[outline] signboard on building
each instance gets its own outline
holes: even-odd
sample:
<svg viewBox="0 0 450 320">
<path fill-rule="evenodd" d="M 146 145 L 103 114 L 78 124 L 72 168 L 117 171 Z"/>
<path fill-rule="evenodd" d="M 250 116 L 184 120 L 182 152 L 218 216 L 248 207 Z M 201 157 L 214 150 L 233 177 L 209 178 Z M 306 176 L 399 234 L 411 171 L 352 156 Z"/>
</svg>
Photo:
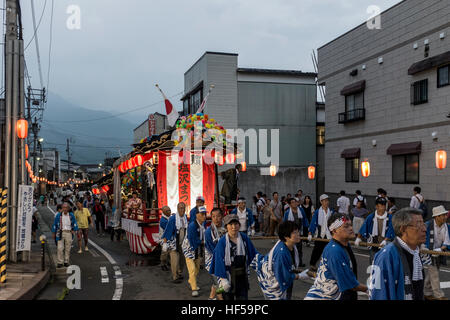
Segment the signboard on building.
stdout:
<svg viewBox="0 0 450 320">
<path fill-rule="evenodd" d="M 17 240 L 16 251 L 30 251 L 31 245 L 31 233 L 33 209 L 33 187 L 26 185 L 19 185 L 18 209 L 17 218 Z"/>
<path fill-rule="evenodd" d="M 156 120 L 154 114 L 150 114 L 148 120 L 149 134 L 150 138 L 151 136 L 156 134 Z"/>
</svg>

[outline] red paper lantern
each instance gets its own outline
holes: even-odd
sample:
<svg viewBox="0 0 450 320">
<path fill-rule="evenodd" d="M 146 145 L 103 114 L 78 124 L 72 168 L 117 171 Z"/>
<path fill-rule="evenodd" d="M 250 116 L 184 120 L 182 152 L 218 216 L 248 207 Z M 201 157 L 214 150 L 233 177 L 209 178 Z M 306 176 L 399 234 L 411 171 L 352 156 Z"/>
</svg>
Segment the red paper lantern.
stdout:
<svg viewBox="0 0 450 320">
<path fill-rule="evenodd" d="M 141 166 L 143 164 L 144 160 L 144 159 L 142 155 L 137 155 L 134 157 L 135 161 L 134 161 L 136 166 Z"/>
<path fill-rule="evenodd" d="M 29 151 L 28 144 L 25 144 L 25 159 L 28 159 L 29 153 Z"/>
<path fill-rule="evenodd" d="M 19 139 L 23 139 L 27 138 L 28 132 L 28 124 L 27 120 L 23 119 L 19 119 L 16 123 L 16 129 L 17 135 Z"/>
<path fill-rule="evenodd" d="M 363 161 L 361 164 L 361 172 L 363 177 L 367 177 L 370 176 L 370 163 L 367 161 Z"/>
<path fill-rule="evenodd" d="M 242 168 L 242 172 L 246 172 L 247 166 L 245 161 L 241 163 Z"/>
<path fill-rule="evenodd" d="M 134 168 L 133 162 L 132 159 L 129 159 L 127 162 L 128 170 L 130 170 Z"/>
<path fill-rule="evenodd" d="M 438 150 L 436 153 L 436 167 L 440 170 L 446 168 L 447 160 L 447 155 L 446 151 L 442 150 Z"/>
<path fill-rule="evenodd" d="M 226 156 L 226 162 L 229 164 L 233 164 L 235 161 L 235 155 L 232 153 L 228 153 Z"/>
<path fill-rule="evenodd" d="M 106 185 L 102 187 L 102 191 L 105 193 L 107 193 L 110 189 L 108 185 Z"/>
<path fill-rule="evenodd" d="M 270 174 L 271 176 L 275 176 L 277 172 L 277 169 L 275 165 L 271 165 L 270 168 Z"/>
<path fill-rule="evenodd" d="M 312 180 L 315 178 L 315 166 L 309 166 L 308 169 L 308 177 L 311 181 Z"/>
</svg>

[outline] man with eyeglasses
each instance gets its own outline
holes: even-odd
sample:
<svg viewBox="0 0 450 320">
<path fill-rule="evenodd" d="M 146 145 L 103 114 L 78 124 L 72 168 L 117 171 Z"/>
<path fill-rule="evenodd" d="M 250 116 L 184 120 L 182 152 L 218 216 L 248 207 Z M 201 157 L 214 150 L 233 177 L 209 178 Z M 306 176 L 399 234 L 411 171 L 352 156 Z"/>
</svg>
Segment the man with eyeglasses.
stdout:
<svg viewBox="0 0 450 320">
<path fill-rule="evenodd" d="M 370 300 L 424 300 L 424 270 L 419 252 L 420 245 L 426 242 L 426 227 L 423 221 L 422 215 L 422 211 L 414 208 L 403 208 L 395 213 L 392 221 L 396 237 L 394 241 L 386 246 L 375 255 L 370 279 L 369 294 Z"/>
</svg>

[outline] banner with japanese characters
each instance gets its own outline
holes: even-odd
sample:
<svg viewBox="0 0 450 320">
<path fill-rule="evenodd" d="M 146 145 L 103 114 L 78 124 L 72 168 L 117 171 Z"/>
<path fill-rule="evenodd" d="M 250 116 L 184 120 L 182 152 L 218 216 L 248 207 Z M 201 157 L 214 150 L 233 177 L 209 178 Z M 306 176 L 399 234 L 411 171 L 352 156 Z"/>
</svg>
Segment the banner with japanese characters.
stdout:
<svg viewBox="0 0 450 320">
<path fill-rule="evenodd" d="M 28 185 L 19 185 L 18 207 L 17 216 L 17 240 L 16 251 L 30 251 L 31 247 L 31 242 L 33 206 L 33 187 Z"/>
</svg>

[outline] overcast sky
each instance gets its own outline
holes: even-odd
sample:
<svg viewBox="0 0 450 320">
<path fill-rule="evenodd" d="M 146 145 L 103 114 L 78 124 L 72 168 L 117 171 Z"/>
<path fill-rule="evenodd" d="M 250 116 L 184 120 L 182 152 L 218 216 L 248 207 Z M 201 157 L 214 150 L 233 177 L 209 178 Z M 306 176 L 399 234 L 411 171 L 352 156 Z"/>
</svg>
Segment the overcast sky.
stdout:
<svg viewBox="0 0 450 320">
<path fill-rule="evenodd" d="M 383 11 L 401 1 L 399 0 L 160 0 L 54 0 L 53 37 L 49 89 L 72 103 L 88 108 L 118 113 L 146 106 L 161 100 L 161 96 L 153 84 L 158 83 L 169 97 L 183 91 L 183 74 L 205 51 L 214 51 L 239 53 L 238 67 L 252 67 L 314 71 L 310 56 L 312 51 L 367 20 L 370 15 L 366 9 L 371 5 L 377 5 Z M 47 86 L 51 1 L 48 0 L 38 32 L 44 86 Z M 40 87 L 36 50 L 34 41 L 25 52 L 33 87 Z M 33 35 L 30 0 L 21 0 L 22 5 L 25 45 Z M 66 26 L 70 15 L 66 12 L 69 5 L 77 5 L 81 11 L 81 30 L 71 30 Z M 139 123 L 152 111 L 166 112 L 161 103 L 137 112 L 130 113 L 127 118 Z M 34 0 L 38 23 L 46 0 Z M 177 109 L 181 108 L 180 96 L 170 99 Z"/>
</svg>

